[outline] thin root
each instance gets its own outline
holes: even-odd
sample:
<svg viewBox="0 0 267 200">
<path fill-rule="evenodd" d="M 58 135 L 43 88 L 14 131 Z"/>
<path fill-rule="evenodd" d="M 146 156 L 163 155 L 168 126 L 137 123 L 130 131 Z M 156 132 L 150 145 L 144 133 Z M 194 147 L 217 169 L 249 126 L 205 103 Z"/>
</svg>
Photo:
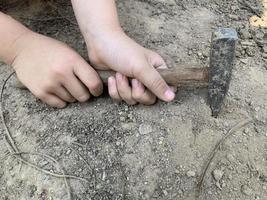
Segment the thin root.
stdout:
<svg viewBox="0 0 267 200">
<path fill-rule="evenodd" d="M 212 151 L 206 163 L 202 174 L 201 175 L 197 185 L 197 189 L 196 198 L 199 198 L 201 194 L 203 187 L 203 183 L 206 176 L 208 170 L 211 164 L 211 163 L 219 149 L 220 149 L 221 145 L 224 144 L 225 141 L 237 131 L 248 124 L 253 120 L 251 119 L 247 119 L 240 122 L 228 131 L 228 133 L 219 141 L 218 142 Z"/>
</svg>

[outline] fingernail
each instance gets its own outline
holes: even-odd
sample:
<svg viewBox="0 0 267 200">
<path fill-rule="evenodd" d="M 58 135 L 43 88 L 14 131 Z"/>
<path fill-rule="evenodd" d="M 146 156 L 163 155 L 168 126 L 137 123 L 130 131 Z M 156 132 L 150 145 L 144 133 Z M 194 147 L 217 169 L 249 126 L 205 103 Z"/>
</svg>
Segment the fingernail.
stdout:
<svg viewBox="0 0 267 200">
<path fill-rule="evenodd" d="M 165 98 L 168 100 L 166 101 L 171 101 L 175 98 L 175 94 L 170 88 L 166 90 L 165 93 Z"/>
<path fill-rule="evenodd" d="M 111 84 L 112 84 L 114 79 L 112 78 L 114 77 L 109 77 L 108 79 L 108 83 Z"/>
<path fill-rule="evenodd" d="M 118 73 L 116 73 L 116 77 L 120 82 L 123 78 L 122 74 Z"/>
<path fill-rule="evenodd" d="M 137 88 L 139 85 L 137 80 L 136 79 L 132 79 L 132 86 L 133 88 Z"/>
</svg>

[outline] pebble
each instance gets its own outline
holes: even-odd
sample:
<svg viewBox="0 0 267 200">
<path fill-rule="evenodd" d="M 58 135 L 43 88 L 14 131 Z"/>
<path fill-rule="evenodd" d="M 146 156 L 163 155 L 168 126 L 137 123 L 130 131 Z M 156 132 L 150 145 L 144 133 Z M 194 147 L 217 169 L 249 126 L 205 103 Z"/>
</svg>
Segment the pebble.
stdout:
<svg viewBox="0 0 267 200">
<path fill-rule="evenodd" d="M 121 115 L 120 120 L 121 122 L 125 122 L 126 120 L 126 118 L 122 116 Z"/>
<path fill-rule="evenodd" d="M 222 178 L 224 174 L 224 172 L 220 170 L 216 169 L 215 169 L 212 174 L 213 174 L 213 176 L 216 181 L 220 181 Z"/>
<path fill-rule="evenodd" d="M 204 98 L 203 100 L 202 98 L 200 101 L 201 104 L 204 104 L 205 102 Z"/>
<path fill-rule="evenodd" d="M 191 170 L 189 171 L 185 174 L 189 177 L 195 177 L 196 176 L 196 172 L 195 172 Z"/>
<path fill-rule="evenodd" d="M 248 196 L 251 196 L 253 194 L 253 190 L 249 187 L 246 185 L 242 185 L 241 188 L 242 193 Z"/>
<path fill-rule="evenodd" d="M 66 155 L 70 155 L 71 151 L 72 152 L 69 148 L 66 153 Z"/>
<path fill-rule="evenodd" d="M 260 111 L 260 107 L 256 107 L 255 110 L 256 112 Z"/>
<path fill-rule="evenodd" d="M 239 20 L 239 16 L 238 15 L 230 14 L 229 13 L 229 18 L 233 20 Z"/>
<path fill-rule="evenodd" d="M 226 156 L 228 161 L 230 162 L 234 162 L 235 160 L 234 156 L 231 154 L 227 154 L 227 156 Z"/>
<path fill-rule="evenodd" d="M 241 44 L 243 46 L 253 46 L 253 42 L 252 42 L 245 40 L 246 41 L 242 41 Z"/>
<path fill-rule="evenodd" d="M 163 193 L 166 197 L 168 194 L 169 193 L 165 190 L 163 190 Z"/>
<path fill-rule="evenodd" d="M 153 130 L 151 125 L 147 124 L 141 124 L 139 127 L 139 132 L 141 135 L 145 135 L 151 133 Z"/>
<path fill-rule="evenodd" d="M 267 53 L 264 53 L 262 54 L 263 58 L 267 59 Z"/>
<path fill-rule="evenodd" d="M 249 128 L 245 128 L 243 132 L 246 134 L 250 133 L 249 132 Z"/>
</svg>

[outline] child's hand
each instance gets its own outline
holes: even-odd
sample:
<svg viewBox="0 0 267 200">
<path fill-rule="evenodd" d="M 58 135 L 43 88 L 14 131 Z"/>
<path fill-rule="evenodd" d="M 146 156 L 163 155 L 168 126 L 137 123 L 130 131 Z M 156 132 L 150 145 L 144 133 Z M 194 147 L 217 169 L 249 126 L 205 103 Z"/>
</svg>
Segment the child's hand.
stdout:
<svg viewBox="0 0 267 200">
<path fill-rule="evenodd" d="M 123 100 L 131 105 L 138 103 L 149 105 L 155 103 L 156 99 L 156 96 L 165 101 L 170 101 L 174 99 L 175 95 L 171 88 L 165 82 L 155 68 L 165 68 L 167 67 L 163 59 L 156 53 L 141 46 L 131 39 L 121 31 L 117 31 L 113 32 L 107 32 L 97 35 L 93 38 L 85 39 L 88 47 L 90 61 L 95 68 L 102 69 L 111 69 L 118 72 L 115 77 L 110 77 L 108 82 L 109 92 L 111 97 L 117 100 Z M 127 78 L 128 77 L 134 78 L 130 84 Z M 148 88 L 147 90 L 144 85 Z"/>
<path fill-rule="evenodd" d="M 90 97 L 90 93 L 94 96 L 99 96 L 102 92 L 103 87 L 100 78 L 93 68 L 86 63 L 86 61 L 73 50 L 62 43 L 53 39 L 29 31 L 18 39 L 16 43 L 19 52 L 14 60 L 12 64 L 20 81 L 37 97 L 46 103 L 54 107 L 62 108 L 66 106 L 66 102 L 73 102 L 77 100 L 81 102 L 87 101 Z"/>
</svg>

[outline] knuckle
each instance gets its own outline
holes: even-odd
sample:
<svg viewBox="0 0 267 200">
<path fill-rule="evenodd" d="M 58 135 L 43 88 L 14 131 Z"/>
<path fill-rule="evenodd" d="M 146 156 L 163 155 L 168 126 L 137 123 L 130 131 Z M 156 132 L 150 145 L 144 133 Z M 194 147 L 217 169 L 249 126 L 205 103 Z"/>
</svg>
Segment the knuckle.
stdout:
<svg viewBox="0 0 267 200">
<path fill-rule="evenodd" d="M 133 92 L 132 95 L 133 99 L 136 99 L 134 100 L 140 101 L 142 98 L 142 93 L 138 92 Z"/>
<path fill-rule="evenodd" d="M 97 66 L 98 65 L 100 65 L 102 60 L 98 53 L 95 51 L 92 50 L 88 53 L 90 62 L 91 63 Z"/>
<path fill-rule="evenodd" d="M 64 76 L 66 72 L 66 67 L 62 66 L 64 65 L 58 65 L 60 66 L 53 67 L 52 71 L 53 75 L 57 78 L 60 77 L 64 77 Z"/>
<path fill-rule="evenodd" d="M 43 90 L 46 92 L 51 92 L 55 89 L 54 85 L 53 85 L 49 83 L 50 84 L 47 84 L 43 86 Z"/>
<path fill-rule="evenodd" d="M 47 94 L 46 93 L 42 91 L 37 91 L 39 92 L 35 92 L 35 94 L 34 94 L 37 98 L 43 100 L 41 101 L 45 101 L 47 97 Z"/>
<path fill-rule="evenodd" d="M 156 80 L 152 80 L 150 84 L 150 88 L 153 88 L 155 90 L 164 90 L 166 86 L 164 82 L 165 81 L 163 81 L 160 79 L 154 79 Z"/>
</svg>

